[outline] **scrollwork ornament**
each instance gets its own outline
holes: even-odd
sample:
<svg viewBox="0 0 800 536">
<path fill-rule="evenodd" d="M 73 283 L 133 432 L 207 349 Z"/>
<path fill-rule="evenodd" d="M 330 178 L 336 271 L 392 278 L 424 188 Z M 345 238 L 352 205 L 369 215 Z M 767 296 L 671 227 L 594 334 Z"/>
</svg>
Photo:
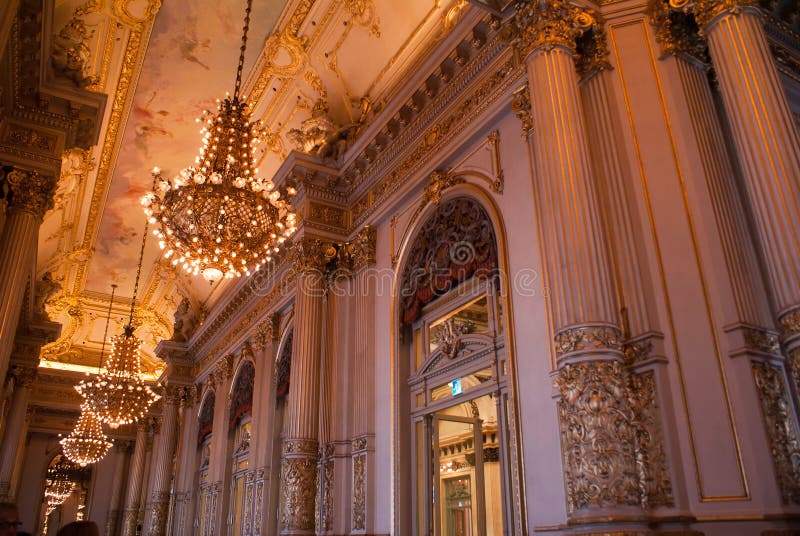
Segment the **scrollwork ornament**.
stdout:
<svg viewBox="0 0 800 536">
<path fill-rule="evenodd" d="M 42 175 L 35 171 L 25 171 L 14 169 L 6 174 L 6 183 L 10 191 L 8 210 L 27 212 L 41 220 L 46 212 L 54 206 L 54 198 L 57 182 L 56 178 Z"/>
<path fill-rule="evenodd" d="M 315 530 L 315 499 L 317 483 L 317 464 L 315 458 L 295 457 L 283 457 L 281 468 L 281 482 L 285 493 L 281 515 L 281 527 L 286 530 L 311 531 Z"/>
<path fill-rule="evenodd" d="M 520 121 L 523 139 L 527 139 L 533 134 L 534 128 L 534 124 L 532 116 L 529 87 L 525 84 L 513 93 L 511 105 L 511 109 Z"/>
<path fill-rule="evenodd" d="M 354 530 L 361 530 L 365 529 L 366 507 L 366 456 L 362 454 L 354 457 L 353 462 L 353 484 L 352 507 L 352 521 Z"/>
<path fill-rule="evenodd" d="M 375 227 L 367 225 L 362 230 L 358 232 L 353 241 L 350 242 L 350 250 L 352 270 L 357 271 L 364 267 L 375 264 L 376 260 L 376 248 L 377 230 Z"/>
<path fill-rule="evenodd" d="M 791 402 L 784 378 L 783 372 L 780 366 L 764 362 L 753 362 L 753 370 L 761 404 L 763 415 L 779 486 L 785 504 L 800 504 L 800 436 L 791 406 Z"/>
<path fill-rule="evenodd" d="M 688 2 L 673 0 L 650 0 L 647 11 L 651 24 L 655 29 L 655 37 L 661 49 L 661 56 L 686 54 L 704 63 L 710 63 L 706 40 L 701 36 L 694 16 L 684 8 Z"/>
<path fill-rule="evenodd" d="M 555 383 L 561 397 L 558 408 L 568 505 L 570 512 L 587 508 L 626 505 L 640 505 L 641 497 L 634 445 L 636 435 L 633 420 L 633 415 L 628 402 L 622 364 L 616 361 L 599 361 L 565 365 L 559 371 Z"/>
<path fill-rule="evenodd" d="M 608 325 L 585 325 L 564 329 L 557 333 L 554 338 L 557 356 L 561 359 L 569 355 L 592 351 L 605 350 L 612 352 L 619 352 L 622 348 L 621 332 L 618 328 Z"/>
<path fill-rule="evenodd" d="M 337 255 L 337 251 L 333 244 L 316 238 L 310 238 L 306 237 L 295 243 L 294 252 L 294 260 L 297 271 L 302 272 L 314 271 L 324 273 L 328 264 Z"/>
<path fill-rule="evenodd" d="M 785 313 L 780 318 L 780 327 L 783 338 L 789 338 L 795 336 L 800 335 L 800 307 L 797 307 Z"/>
<path fill-rule="evenodd" d="M 436 170 L 432 172 L 428 179 L 423 196 L 423 204 L 431 203 L 438 204 L 442 201 L 442 195 L 444 191 L 458 184 L 465 183 L 464 179 L 455 175 L 448 169 Z"/>
</svg>

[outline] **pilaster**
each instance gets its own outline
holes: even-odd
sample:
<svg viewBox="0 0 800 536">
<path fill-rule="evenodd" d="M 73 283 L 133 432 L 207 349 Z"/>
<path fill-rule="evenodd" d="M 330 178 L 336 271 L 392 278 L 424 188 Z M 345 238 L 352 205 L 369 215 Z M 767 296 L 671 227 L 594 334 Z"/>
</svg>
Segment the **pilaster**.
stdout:
<svg viewBox="0 0 800 536">
<path fill-rule="evenodd" d="M 136 536 L 136 528 L 138 520 L 143 481 L 144 477 L 150 430 L 150 424 L 147 418 L 136 423 L 136 438 L 129 471 L 124 510 L 122 514 L 122 528 L 121 535 L 126 536 Z"/>
</svg>

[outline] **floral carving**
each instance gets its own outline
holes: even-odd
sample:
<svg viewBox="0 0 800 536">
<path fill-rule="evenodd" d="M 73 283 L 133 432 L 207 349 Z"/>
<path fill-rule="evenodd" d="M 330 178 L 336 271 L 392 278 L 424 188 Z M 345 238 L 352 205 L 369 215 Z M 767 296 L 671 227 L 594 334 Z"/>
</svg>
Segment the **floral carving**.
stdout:
<svg viewBox="0 0 800 536">
<path fill-rule="evenodd" d="M 596 350 L 620 351 L 622 349 L 621 334 L 618 328 L 608 325 L 587 325 L 568 328 L 557 333 L 554 338 L 556 345 L 557 358 L 562 359 L 571 354 Z"/>
<path fill-rule="evenodd" d="M 512 110 L 520 121 L 523 139 L 527 139 L 533 134 L 534 126 L 532 115 L 529 88 L 527 83 L 515 91 L 512 98 L 511 107 Z"/>
<path fill-rule="evenodd" d="M 30 213 L 39 219 L 43 218 L 44 214 L 54 206 L 54 198 L 57 182 L 55 178 L 41 175 L 35 171 L 25 171 L 14 169 L 6 173 L 5 181 L 9 189 L 8 202 L 8 211 L 16 210 Z"/>
<path fill-rule="evenodd" d="M 524 57 L 538 49 L 544 49 L 548 50 L 558 46 L 566 48 L 573 53 L 576 51 L 576 40 L 580 35 L 594 26 L 596 22 L 592 14 L 588 11 L 567 0 L 534 0 L 526 2 L 516 2 L 514 20 L 517 29 L 518 45 Z"/>
<path fill-rule="evenodd" d="M 317 481 L 317 467 L 316 456 L 306 457 L 289 457 L 283 456 L 281 468 L 281 482 L 284 492 L 283 508 L 281 514 L 281 524 L 283 530 L 311 531 L 315 530 L 315 500 Z"/>
<path fill-rule="evenodd" d="M 800 434 L 791 407 L 791 403 L 782 368 L 774 364 L 762 362 L 753 362 L 753 369 L 762 409 L 765 424 L 777 477 L 784 503 L 789 504 L 800 504 Z"/>
<path fill-rule="evenodd" d="M 674 506 L 672 487 L 663 446 L 662 430 L 656 395 L 655 376 L 653 370 L 637 374 L 631 374 L 628 378 L 628 394 L 635 420 L 635 451 L 642 507 L 647 509 L 659 506 Z"/>
<path fill-rule="evenodd" d="M 320 475 L 318 505 L 316 525 L 319 530 L 326 532 L 332 530 L 334 500 L 333 495 L 333 461 L 330 457 L 319 461 L 318 470 Z"/>
<path fill-rule="evenodd" d="M 686 54 L 706 63 L 710 60 L 706 41 L 700 34 L 700 30 L 693 14 L 682 10 L 677 10 L 670 7 L 670 0 L 650 0 L 648 7 L 648 13 L 651 23 L 655 29 L 655 34 L 663 55 L 671 55 Z"/>
<path fill-rule="evenodd" d="M 641 502 L 634 445 L 636 436 L 632 413 L 627 399 L 622 366 L 619 362 L 605 361 L 569 364 L 560 369 L 555 383 L 561 395 L 558 408 L 562 444 L 563 464 L 566 482 L 568 506 L 570 512 L 586 508 L 622 505 L 637 505 Z"/>
<path fill-rule="evenodd" d="M 366 457 L 364 454 L 353 457 L 353 478 L 352 513 L 352 522 L 354 530 L 365 530 L 366 506 Z"/>
<path fill-rule="evenodd" d="M 324 272 L 329 262 L 335 258 L 337 254 L 337 250 L 330 242 L 326 242 L 319 239 L 305 237 L 294 244 L 294 259 L 296 267 L 299 272 L 311 271 Z"/>
<path fill-rule="evenodd" d="M 362 230 L 357 233 L 353 241 L 348 244 L 349 253 L 351 258 L 351 267 L 353 271 L 357 271 L 363 267 L 369 266 L 375 264 L 376 260 L 376 248 L 377 228 L 367 225 Z"/>
<path fill-rule="evenodd" d="M 478 203 L 468 198 L 455 198 L 439 205 L 422 227 L 415 240 L 403 272 L 401 292 L 402 321 L 408 325 L 418 318 L 424 305 L 474 276 L 487 278 L 491 276 L 498 266 L 495 234 L 487 213 Z"/>
</svg>

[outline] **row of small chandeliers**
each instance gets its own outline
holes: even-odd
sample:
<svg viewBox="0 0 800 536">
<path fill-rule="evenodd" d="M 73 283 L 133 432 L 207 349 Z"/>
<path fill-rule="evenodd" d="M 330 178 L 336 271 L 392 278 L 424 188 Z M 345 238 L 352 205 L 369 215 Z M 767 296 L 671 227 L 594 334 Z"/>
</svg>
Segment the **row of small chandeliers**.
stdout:
<svg viewBox="0 0 800 536">
<path fill-rule="evenodd" d="M 241 84 L 252 0 L 247 0 L 234 94 L 220 102 L 217 113 L 204 112 L 202 145 L 194 164 L 172 179 L 163 178 L 158 168 L 154 169 L 151 191 L 141 200 L 147 219 L 141 247 L 128 324 L 122 333 L 111 339 L 111 352 L 103 368 L 103 355 L 108 327 L 108 320 L 101 349 L 100 368 L 95 376 L 80 382 L 76 388 L 83 398 L 80 417 L 70 435 L 60 440 L 65 457 L 83 467 L 101 460 L 112 445 L 102 428 L 103 423 L 113 429 L 140 420 L 159 397 L 143 382 L 140 357 L 141 340 L 134 336 L 133 318 L 148 225 L 157 224 L 154 234 L 158 237 L 164 259 L 194 275 L 201 274 L 212 283 L 222 278 L 249 276 L 274 258 L 286 240 L 293 235 L 298 224 L 296 213 L 272 181 L 258 176 L 256 154 L 263 128 L 260 122 L 251 122 L 251 109 L 239 93 Z M 114 295 L 113 289 L 108 314 L 110 318 Z M 286 194 L 293 195 L 291 187 Z"/>
</svg>

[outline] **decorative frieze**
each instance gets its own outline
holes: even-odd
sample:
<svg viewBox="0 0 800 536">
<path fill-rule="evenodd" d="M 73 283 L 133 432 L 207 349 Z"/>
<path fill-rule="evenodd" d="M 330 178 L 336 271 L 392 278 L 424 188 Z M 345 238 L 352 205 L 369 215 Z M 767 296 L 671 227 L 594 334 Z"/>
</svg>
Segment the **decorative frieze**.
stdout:
<svg viewBox="0 0 800 536">
<path fill-rule="evenodd" d="M 792 410 L 792 404 L 786 384 L 782 367 L 768 362 L 753 362 L 753 370 L 773 459 L 777 478 L 784 504 L 800 504 L 800 435 L 795 417 Z"/>
</svg>

